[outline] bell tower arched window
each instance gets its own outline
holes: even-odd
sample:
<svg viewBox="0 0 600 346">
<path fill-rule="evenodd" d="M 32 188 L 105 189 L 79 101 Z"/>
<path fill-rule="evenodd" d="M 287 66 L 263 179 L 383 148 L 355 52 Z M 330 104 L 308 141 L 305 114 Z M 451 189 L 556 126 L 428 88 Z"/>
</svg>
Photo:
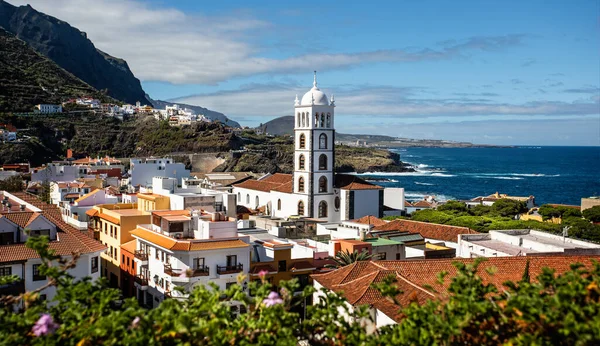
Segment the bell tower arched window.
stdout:
<svg viewBox="0 0 600 346">
<path fill-rule="evenodd" d="M 301 113 L 297 113 L 297 127 L 301 127 L 301 121 L 302 117 Z"/>
<path fill-rule="evenodd" d="M 319 180 L 319 193 L 326 193 L 327 191 L 327 179 L 325 176 L 321 176 Z"/>
<path fill-rule="evenodd" d="M 301 216 L 305 215 L 304 214 L 304 205 L 303 201 L 299 201 L 298 204 L 298 210 L 297 214 Z"/>
<path fill-rule="evenodd" d="M 327 149 L 327 135 L 323 133 L 319 137 L 319 149 Z"/>
<path fill-rule="evenodd" d="M 331 126 L 331 114 L 329 113 L 327 113 L 327 127 L 330 128 Z"/>
<path fill-rule="evenodd" d="M 300 134 L 299 139 L 299 148 L 304 149 L 306 144 L 306 139 L 304 134 Z"/>
<path fill-rule="evenodd" d="M 328 209 L 327 204 L 325 201 L 321 201 L 319 204 L 318 211 L 318 217 L 321 218 L 326 218 L 328 215 Z"/>
<path fill-rule="evenodd" d="M 300 177 L 298 181 L 298 191 L 300 192 L 304 192 L 304 184 L 305 186 L 304 178 L 302 177 Z"/>
<path fill-rule="evenodd" d="M 298 169 L 300 170 L 304 170 L 305 168 L 305 157 L 302 153 L 299 157 L 299 162 Z"/>
<path fill-rule="evenodd" d="M 324 113 L 321 113 L 320 118 L 320 127 L 324 127 L 325 125 L 325 117 Z"/>
<path fill-rule="evenodd" d="M 315 113 L 315 125 L 313 126 L 318 127 L 319 127 L 319 114 L 317 113 Z"/>
<path fill-rule="evenodd" d="M 327 170 L 327 157 L 325 154 L 321 154 L 319 157 L 319 170 Z"/>
</svg>

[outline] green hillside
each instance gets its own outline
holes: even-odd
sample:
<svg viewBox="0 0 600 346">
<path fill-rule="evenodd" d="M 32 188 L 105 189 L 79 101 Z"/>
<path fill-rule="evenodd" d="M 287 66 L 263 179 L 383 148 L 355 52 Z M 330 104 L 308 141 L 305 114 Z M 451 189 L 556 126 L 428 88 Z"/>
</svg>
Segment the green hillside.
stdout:
<svg viewBox="0 0 600 346">
<path fill-rule="evenodd" d="M 66 71 L 47 58 L 36 52 L 25 43 L 0 27 L 0 112 L 7 111 L 19 111 L 24 112 L 32 110 L 34 105 L 41 103 L 59 103 L 74 97 L 89 95 L 99 97 L 103 96 L 98 91 Z"/>
</svg>

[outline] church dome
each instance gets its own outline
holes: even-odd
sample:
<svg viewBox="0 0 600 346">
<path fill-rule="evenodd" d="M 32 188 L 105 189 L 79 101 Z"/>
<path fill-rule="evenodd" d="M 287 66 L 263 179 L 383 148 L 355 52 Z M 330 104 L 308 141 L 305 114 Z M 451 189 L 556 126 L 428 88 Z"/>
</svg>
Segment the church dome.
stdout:
<svg viewBox="0 0 600 346">
<path fill-rule="evenodd" d="M 325 93 L 315 86 L 314 87 L 310 89 L 307 93 L 304 94 L 301 101 L 301 105 L 311 105 L 313 104 L 312 100 L 314 99 L 314 105 L 329 105 L 329 102 L 327 97 Z"/>
<path fill-rule="evenodd" d="M 300 104 L 303 106 L 313 105 L 330 105 L 329 101 L 325 93 L 320 90 L 317 85 L 316 72 L 315 70 L 313 85 L 313 87 L 303 96 Z M 314 99 L 314 104 L 313 102 Z"/>
</svg>

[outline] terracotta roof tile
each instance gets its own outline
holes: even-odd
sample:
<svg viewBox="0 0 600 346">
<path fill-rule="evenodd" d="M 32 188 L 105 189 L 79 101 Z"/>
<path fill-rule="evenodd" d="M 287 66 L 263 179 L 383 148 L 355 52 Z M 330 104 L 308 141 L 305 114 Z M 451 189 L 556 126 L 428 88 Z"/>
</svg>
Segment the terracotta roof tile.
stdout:
<svg viewBox="0 0 600 346">
<path fill-rule="evenodd" d="M 402 307 L 412 302 L 423 304 L 428 301 L 442 298 L 448 294 L 446 289 L 451 279 L 458 272 L 454 263 L 472 264 L 475 259 L 459 258 L 454 259 L 399 261 L 358 262 L 325 274 L 312 275 L 312 278 L 326 288 L 344 296 L 352 305 L 371 305 L 396 321 L 401 319 L 400 308 L 384 297 L 375 289 L 371 287 L 371 283 L 380 282 L 390 275 L 394 275 L 397 281 L 395 284 L 403 293 L 396 297 Z M 501 289 L 506 281 L 519 281 L 529 260 L 530 277 L 534 280 L 541 274 L 544 267 L 551 268 L 557 273 L 562 273 L 568 271 L 572 263 L 580 263 L 589 267 L 596 261 L 600 259 L 599 255 L 591 256 L 529 256 L 488 258 L 478 266 L 477 273 L 486 284 L 492 284 Z M 443 271 L 448 272 L 448 276 L 442 285 L 438 282 L 437 274 Z M 491 267 L 496 268 L 491 276 L 486 269 Z M 435 294 L 426 288 L 431 287 L 435 289 Z"/>
<path fill-rule="evenodd" d="M 284 184 L 292 181 L 293 178 L 291 174 L 275 173 L 259 181 L 266 182 L 267 182 L 279 184 Z"/>
<path fill-rule="evenodd" d="M 290 271 L 297 271 L 314 270 L 316 269 L 315 265 L 309 261 L 298 261 L 291 264 L 290 265 L 288 269 Z"/>
<path fill-rule="evenodd" d="M 342 174 L 336 174 L 334 179 L 335 187 L 340 189 L 349 190 L 366 190 L 383 189 L 382 187 L 368 182 L 354 175 Z"/>
<path fill-rule="evenodd" d="M 254 264 L 249 272 L 250 275 L 257 275 L 262 271 L 266 271 L 270 274 L 274 274 L 278 272 L 274 267 L 268 264 Z"/>
<path fill-rule="evenodd" d="M 175 251 L 192 251 L 211 250 L 231 248 L 237 248 L 248 247 L 249 245 L 238 239 L 234 239 L 210 241 L 201 241 L 179 240 L 139 227 L 130 232 L 131 235 L 137 237 L 166 249 L 169 249 Z"/>
<path fill-rule="evenodd" d="M 407 231 L 411 233 L 419 233 L 425 238 L 435 239 L 454 242 L 458 242 L 458 234 L 477 234 L 479 233 L 466 227 L 450 226 L 448 225 L 429 223 L 409 220 L 397 219 L 383 225 L 374 227 L 374 231 Z"/>
<path fill-rule="evenodd" d="M 381 219 L 371 215 L 367 215 L 362 217 L 358 219 L 352 220 L 350 221 L 352 222 L 369 225 L 377 226 L 381 226 L 387 224 L 387 222 Z"/>
<path fill-rule="evenodd" d="M 275 189 L 281 185 L 280 183 L 274 183 L 266 181 L 260 181 L 252 179 L 250 179 L 238 184 L 233 185 L 234 187 L 266 192 L 269 192 Z"/>
</svg>

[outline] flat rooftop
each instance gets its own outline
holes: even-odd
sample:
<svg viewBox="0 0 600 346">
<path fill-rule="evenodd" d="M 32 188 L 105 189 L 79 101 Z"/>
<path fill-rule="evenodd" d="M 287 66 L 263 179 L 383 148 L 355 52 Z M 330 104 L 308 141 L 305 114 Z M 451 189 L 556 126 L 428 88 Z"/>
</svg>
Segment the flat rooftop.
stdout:
<svg viewBox="0 0 600 346">
<path fill-rule="evenodd" d="M 394 245 L 400 245 L 404 243 L 402 242 L 388 239 L 376 237 L 377 238 L 367 238 L 363 241 L 370 243 L 375 247 L 379 246 Z"/>
<path fill-rule="evenodd" d="M 144 212 L 137 209 L 113 209 L 109 212 L 118 214 L 122 216 L 132 216 L 149 215 Z"/>
<path fill-rule="evenodd" d="M 493 240 L 483 240 L 469 241 L 476 245 L 481 246 L 504 253 L 513 256 L 520 254 L 540 253 L 538 251 L 523 247 L 510 244 L 502 241 L 497 240 Z"/>
<path fill-rule="evenodd" d="M 545 236 L 541 236 L 533 234 L 526 234 L 524 235 L 520 235 L 521 238 L 537 242 L 554 246 L 561 247 L 566 249 L 587 248 L 598 248 L 599 246 L 595 244 L 587 244 L 584 242 L 579 242 L 575 244 L 572 243 L 570 238 L 566 238 L 566 241 L 564 241 L 550 237 Z"/>
</svg>

